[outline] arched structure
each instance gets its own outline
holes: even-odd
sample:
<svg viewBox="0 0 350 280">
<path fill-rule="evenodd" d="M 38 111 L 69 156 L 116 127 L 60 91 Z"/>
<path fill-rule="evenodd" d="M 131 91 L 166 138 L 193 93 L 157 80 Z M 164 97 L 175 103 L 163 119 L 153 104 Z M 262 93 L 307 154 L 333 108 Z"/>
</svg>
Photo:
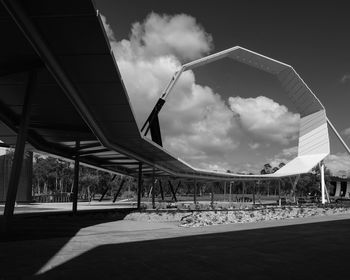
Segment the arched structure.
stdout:
<svg viewBox="0 0 350 280">
<path fill-rule="evenodd" d="M 330 152 L 329 136 L 328 132 L 326 112 L 324 107 L 316 96 L 306 84 L 292 66 L 238 46 L 231 48 L 183 65 L 180 70 L 176 72 L 157 103 L 159 112 L 166 99 L 184 71 L 193 69 L 226 57 L 277 76 L 283 87 L 300 115 L 300 122 L 298 152 L 297 157 L 273 174 L 269 174 L 277 177 L 290 176 L 309 172 L 315 166 L 325 158 Z M 157 115 L 152 118 L 156 119 Z"/>
</svg>

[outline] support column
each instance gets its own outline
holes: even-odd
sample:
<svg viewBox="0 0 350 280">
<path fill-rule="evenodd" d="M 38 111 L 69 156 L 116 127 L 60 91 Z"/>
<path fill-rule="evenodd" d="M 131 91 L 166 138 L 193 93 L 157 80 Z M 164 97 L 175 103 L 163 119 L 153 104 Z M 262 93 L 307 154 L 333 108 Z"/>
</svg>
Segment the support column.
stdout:
<svg viewBox="0 0 350 280">
<path fill-rule="evenodd" d="M 197 202 L 197 182 L 195 178 L 194 183 L 194 197 L 193 195 L 194 204 L 198 203 Z"/>
<path fill-rule="evenodd" d="M 20 122 L 20 126 L 18 132 L 15 149 L 14 158 L 13 158 L 10 176 L 8 188 L 7 190 L 6 201 L 4 212 L 4 228 L 6 232 L 10 230 L 12 218 L 13 216 L 19 181 L 23 160 L 24 154 L 25 144 L 27 136 L 27 130 L 29 125 L 30 119 L 30 110 L 37 81 L 37 71 L 33 71 L 29 73 L 24 102 Z"/>
<path fill-rule="evenodd" d="M 152 209 L 155 209 L 156 208 L 155 203 L 155 171 L 153 167 L 152 178 L 152 193 L 151 191 L 152 199 Z"/>
<path fill-rule="evenodd" d="M 224 183 L 224 196 L 223 201 L 226 201 L 226 186 L 227 182 L 225 180 Z"/>
<path fill-rule="evenodd" d="M 258 181 L 256 182 L 254 182 L 253 189 L 253 205 L 255 205 L 255 196 L 256 188 L 256 184 L 257 184 L 261 183 Z"/>
<path fill-rule="evenodd" d="M 232 202 L 232 183 L 230 180 L 229 185 L 229 202 Z"/>
<path fill-rule="evenodd" d="M 292 182 L 292 186 L 293 198 L 294 203 L 296 203 L 297 202 L 296 197 L 296 190 L 297 184 L 300 178 L 300 174 L 298 175 L 297 175 L 293 183 L 290 177 L 289 177 L 291 182 Z"/>
<path fill-rule="evenodd" d="M 115 195 L 114 194 L 113 203 L 117 202 L 116 201 L 116 200 L 122 189 L 124 184 L 125 184 L 125 180 L 126 182 L 125 178 L 123 178 L 117 191 Z"/>
<path fill-rule="evenodd" d="M 211 185 L 211 207 L 214 207 L 214 182 L 212 182 Z"/>
<path fill-rule="evenodd" d="M 76 215 L 77 213 L 78 194 L 79 188 L 79 156 L 78 151 L 77 153 L 75 157 L 74 168 L 74 175 L 73 192 L 72 196 L 73 195 L 72 199 L 73 203 L 72 208 L 73 215 Z M 80 141 L 76 141 L 76 149 L 77 151 L 79 150 L 80 146 Z"/>
<path fill-rule="evenodd" d="M 137 209 L 140 210 L 141 208 L 141 201 L 142 185 L 142 163 L 139 163 L 138 181 L 137 198 Z"/>
<path fill-rule="evenodd" d="M 162 183 L 162 182 L 159 178 L 159 185 L 161 196 L 162 201 L 164 201 L 164 193 Z"/>
<path fill-rule="evenodd" d="M 107 193 L 108 191 L 108 187 L 107 185 L 103 192 L 99 200 L 99 202 L 101 202 Z M 116 177 L 116 173 L 115 175 L 113 175 L 112 179 L 109 181 L 113 182 Z"/>
<path fill-rule="evenodd" d="M 327 117 L 327 123 L 329 124 L 333 131 L 336 135 L 348 153 L 349 155 L 350 153 L 350 149 L 340 135 L 336 129 Z"/>
<path fill-rule="evenodd" d="M 177 202 L 176 193 L 172 184 L 170 180 L 168 180 L 168 183 L 172 194 L 173 198 L 174 201 Z"/>
<path fill-rule="evenodd" d="M 176 195 L 181 185 L 181 181 L 179 180 L 178 184 L 175 190 L 175 193 Z"/>
<path fill-rule="evenodd" d="M 278 187 L 279 201 L 279 205 L 281 208 L 281 181 L 279 178 L 278 183 Z"/>
<path fill-rule="evenodd" d="M 324 171 L 324 163 L 322 162 L 319 164 L 321 176 L 321 201 L 323 205 L 326 203 L 325 192 L 325 188 Z"/>
</svg>

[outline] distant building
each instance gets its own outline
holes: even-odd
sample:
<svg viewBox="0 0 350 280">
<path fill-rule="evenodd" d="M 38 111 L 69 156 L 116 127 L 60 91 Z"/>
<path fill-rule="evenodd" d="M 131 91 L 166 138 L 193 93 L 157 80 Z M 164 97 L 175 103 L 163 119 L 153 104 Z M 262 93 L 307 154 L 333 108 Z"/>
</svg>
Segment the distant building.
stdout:
<svg viewBox="0 0 350 280">
<path fill-rule="evenodd" d="M 329 196 L 350 198 L 350 178 L 348 177 L 340 177 L 332 176 L 330 179 L 330 185 L 328 188 Z"/>
<path fill-rule="evenodd" d="M 26 152 L 24 158 L 18 188 L 16 202 L 32 202 L 32 184 L 33 156 L 33 152 Z M 0 202 L 5 202 L 10 175 L 11 169 L 11 162 L 12 160 L 10 155 L 5 154 L 5 155 L 0 156 Z"/>
</svg>

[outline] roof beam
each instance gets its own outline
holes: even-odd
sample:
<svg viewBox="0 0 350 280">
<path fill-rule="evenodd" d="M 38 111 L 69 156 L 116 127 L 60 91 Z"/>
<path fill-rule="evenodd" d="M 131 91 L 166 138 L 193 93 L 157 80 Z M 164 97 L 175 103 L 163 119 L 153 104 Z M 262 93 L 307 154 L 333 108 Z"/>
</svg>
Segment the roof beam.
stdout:
<svg viewBox="0 0 350 280">
<path fill-rule="evenodd" d="M 90 150 L 86 151 L 82 151 L 78 153 L 80 157 L 81 156 L 85 156 L 94 155 L 106 152 L 114 152 L 106 148 L 102 148 L 100 149 Z"/>
<path fill-rule="evenodd" d="M 107 166 L 122 165 L 139 165 L 139 162 L 109 162 L 111 163 L 103 164 L 103 166 Z"/>
</svg>

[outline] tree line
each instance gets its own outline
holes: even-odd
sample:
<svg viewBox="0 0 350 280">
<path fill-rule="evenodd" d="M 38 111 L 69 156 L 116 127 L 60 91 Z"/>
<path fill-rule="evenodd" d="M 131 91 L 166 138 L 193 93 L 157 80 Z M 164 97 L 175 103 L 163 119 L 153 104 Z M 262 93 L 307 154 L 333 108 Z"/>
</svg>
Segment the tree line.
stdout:
<svg viewBox="0 0 350 280">
<path fill-rule="evenodd" d="M 34 152 L 33 161 L 33 170 L 32 185 L 33 195 L 59 194 L 72 192 L 74 177 L 74 164 L 65 160 L 49 156 L 43 156 Z M 311 194 L 319 193 L 320 185 L 320 170 L 316 166 L 310 173 L 302 174 L 295 185 L 295 177 L 288 177 L 277 180 L 271 180 L 256 182 L 257 181 L 245 182 L 235 182 L 232 186 L 231 193 L 246 194 L 250 194 L 254 192 L 263 195 L 295 195 L 304 196 Z M 99 196 L 104 193 L 111 196 L 118 192 L 119 188 L 123 181 L 123 188 L 120 192 L 120 196 L 125 197 L 135 197 L 137 192 L 137 179 L 132 177 L 118 174 L 116 175 L 80 165 L 79 188 L 79 198 L 92 200 L 97 195 Z M 156 181 L 154 193 L 158 196 L 173 196 L 174 192 L 179 195 L 189 195 L 193 194 L 195 184 L 191 181 L 171 180 L 164 178 Z M 228 185 L 221 182 L 198 182 L 197 187 L 197 194 L 199 195 L 211 193 L 222 194 L 229 191 Z M 262 174 L 267 174 L 274 173 L 285 165 L 282 161 L 277 167 L 272 167 L 269 163 L 265 164 L 260 172 Z M 152 180 L 146 178 L 143 182 L 142 196 L 150 196 L 153 184 Z M 330 188 L 330 170 L 326 168 L 325 173 L 326 185 Z M 13 157 L 13 151 L 9 150 L 7 156 Z M 227 172 L 232 173 L 229 169 Z"/>
</svg>

